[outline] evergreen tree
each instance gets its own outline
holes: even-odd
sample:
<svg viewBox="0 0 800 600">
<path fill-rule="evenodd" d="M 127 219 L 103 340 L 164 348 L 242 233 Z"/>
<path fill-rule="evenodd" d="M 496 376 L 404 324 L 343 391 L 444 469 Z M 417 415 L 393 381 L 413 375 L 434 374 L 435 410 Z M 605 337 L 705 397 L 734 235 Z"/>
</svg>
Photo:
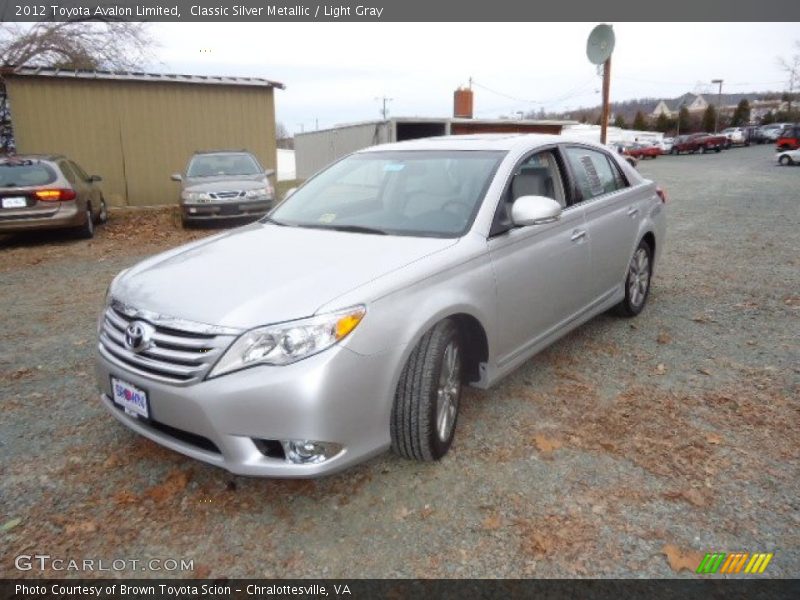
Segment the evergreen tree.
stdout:
<svg viewBox="0 0 800 600">
<path fill-rule="evenodd" d="M 618 114 L 615 118 L 613 124 L 614 126 L 622 129 L 626 129 L 627 128 L 627 124 L 622 114 Z"/>
<path fill-rule="evenodd" d="M 682 106 L 679 111 L 678 120 L 679 131 L 685 133 L 689 133 L 691 126 L 690 114 L 686 106 Z"/>
<path fill-rule="evenodd" d="M 638 130 L 647 130 L 647 124 L 644 116 L 641 111 L 637 111 L 633 123 L 633 129 Z"/>
<path fill-rule="evenodd" d="M 742 99 L 738 104 L 731 120 L 731 126 L 740 126 L 748 124 L 750 120 L 750 106 L 747 99 Z"/>
<path fill-rule="evenodd" d="M 716 115 L 716 111 L 715 107 L 711 104 L 709 104 L 706 109 L 703 116 L 702 121 L 702 129 L 707 132 L 713 131 L 715 127 Z"/>
</svg>

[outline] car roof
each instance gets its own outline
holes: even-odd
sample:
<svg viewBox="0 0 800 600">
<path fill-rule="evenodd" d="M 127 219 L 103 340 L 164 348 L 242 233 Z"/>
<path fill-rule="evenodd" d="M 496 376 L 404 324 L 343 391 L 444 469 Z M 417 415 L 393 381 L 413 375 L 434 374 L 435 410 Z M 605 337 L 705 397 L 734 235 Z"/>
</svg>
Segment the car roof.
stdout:
<svg viewBox="0 0 800 600">
<path fill-rule="evenodd" d="M 0 161 L 53 161 L 67 158 L 63 155 L 59 154 L 12 154 L 14 155 L 0 156 Z"/>
<path fill-rule="evenodd" d="M 363 149 L 358 153 L 397 151 L 439 150 L 488 151 L 509 151 L 519 148 L 541 146 L 556 143 L 575 143 L 594 146 L 608 150 L 599 144 L 579 138 L 561 135 L 541 134 L 484 134 L 454 135 L 425 138 L 380 145 Z"/>
<path fill-rule="evenodd" d="M 234 154 L 246 154 L 251 155 L 254 153 L 244 149 L 239 150 L 217 150 L 195 151 L 192 156 L 209 155 Z"/>
</svg>

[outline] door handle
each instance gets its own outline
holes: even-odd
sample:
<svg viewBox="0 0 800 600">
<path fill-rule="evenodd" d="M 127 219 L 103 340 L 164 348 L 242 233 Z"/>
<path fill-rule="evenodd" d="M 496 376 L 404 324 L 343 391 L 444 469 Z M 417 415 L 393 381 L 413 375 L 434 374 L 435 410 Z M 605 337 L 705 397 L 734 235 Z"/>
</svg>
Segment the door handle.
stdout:
<svg viewBox="0 0 800 600">
<path fill-rule="evenodd" d="M 638 208 L 634 207 L 630 207 L 627 212 L 627 215 L 631 217 L 635 217 L 639 212 Z"/>
<path fill-rule="evenodd" d="M 584 230 L 574 230 L 571 236 L 571 241 L 576 242 L 582 239 L 586 236 L 586 231 Z"/>
</svg>

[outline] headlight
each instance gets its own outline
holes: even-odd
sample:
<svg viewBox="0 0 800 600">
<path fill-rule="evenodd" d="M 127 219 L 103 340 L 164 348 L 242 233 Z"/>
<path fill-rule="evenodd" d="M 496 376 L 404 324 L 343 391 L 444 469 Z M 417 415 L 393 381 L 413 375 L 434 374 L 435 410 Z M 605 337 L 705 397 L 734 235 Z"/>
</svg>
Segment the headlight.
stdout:
<svg viewBox="0 0 800 600">
<path fill-rule="evenodd" d="M 211 198 L 208 193 L 202 192 L 188 192 L 184 191 L 181 195 L 182 199 L 187 202 L 210 202 Z"/>
<path fill-rule="evenodd" d="M 270 365 L 286 365 L 303 359 L 318 353 L 336 344 L 353 331 L 363 318 L 366 311 L 365 306 L 357 306 L 345 310 L 300 320 L 256 328 L 242 334 L 228 349 L 209 374 L 210 378 L 259 364 Z"/>
<path fill-rule="evenodd" d="M 269 190 L 265 188 L 257 188 L 259 189 L 254 189 L 246 191 L 245 195 L 246 199 L 254 199 L 263 198 L 269 196 Z"/>
</svg>

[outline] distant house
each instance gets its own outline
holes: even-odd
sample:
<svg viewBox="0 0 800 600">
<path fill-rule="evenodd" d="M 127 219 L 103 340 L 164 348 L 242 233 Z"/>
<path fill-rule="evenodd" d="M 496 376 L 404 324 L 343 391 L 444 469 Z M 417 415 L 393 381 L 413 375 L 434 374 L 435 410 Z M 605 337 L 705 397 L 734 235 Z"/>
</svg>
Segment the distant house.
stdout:
<svg viewBox="0 0 800 600">
<path fill-rule="evenodd" d="M 687 93 L 677 98 L 660 100 L 650 115 L 653 119 L 657 119 L 662 114 L 671 118 L 677 117 L 681 107 L 685 106 L 690 114 L 698 114 L 706 110 L 710 104 L 716 108 L 719 101 L 721 114 L 733 114 L 741 100 L 748 100 L 751 110 L 751 120 L 759 120 L 770 111 L 774 112 L 787 109 L 787 102 L 776 99 L 764 99 L 765 94 L 750 93 L 746 94 L 724 94 L 720 96 L 712 93 L 705 95 Z"/>
<path fill-rule="evenodd" d="M 706 110 L 710 103 L 701 95 L 689 94 L 685 94 L 677 98 L 659 101 L 651 115 L 651 117 L 655 119 L 662 115 L 673 118 L 677 116 L 681 108 L 685 106 L 690 113 L 698 113 Z"/>
</svg>

